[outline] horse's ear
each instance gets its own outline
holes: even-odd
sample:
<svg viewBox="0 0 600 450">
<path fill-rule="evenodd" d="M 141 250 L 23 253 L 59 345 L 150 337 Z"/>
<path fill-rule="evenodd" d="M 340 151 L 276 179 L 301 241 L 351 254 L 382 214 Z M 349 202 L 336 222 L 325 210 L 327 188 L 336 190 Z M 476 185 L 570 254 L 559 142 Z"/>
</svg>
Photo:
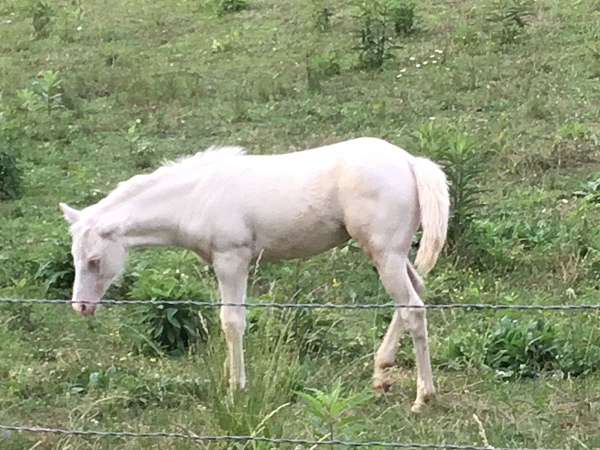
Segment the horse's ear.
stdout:
<svg viewBox="0 0 600 450">
<path fill-rule="evenodd" d="M 80 216 L 80 211 L 77 210 L 68 206 L 67 204 L 63 203 L 59 203 L 59 206 L 63 213 L 64 217 L 69 224 L 73 224 L 75 223 L 79 220 Z"/>
</svg>

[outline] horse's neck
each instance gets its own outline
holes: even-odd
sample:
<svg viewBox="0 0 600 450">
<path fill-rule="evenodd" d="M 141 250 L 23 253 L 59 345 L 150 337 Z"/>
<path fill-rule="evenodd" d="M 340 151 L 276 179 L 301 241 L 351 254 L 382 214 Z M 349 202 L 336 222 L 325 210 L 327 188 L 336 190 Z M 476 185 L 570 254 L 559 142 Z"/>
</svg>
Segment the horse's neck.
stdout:
<svg viewBox="0 0 600 450">
<path fill-rule="evenodd" d="M 129 198 L 108 205 L 100 209 L 99 214 L 103 222 L 116 224 L 128 247 L 157 246 L 185 246 L 185 237 L 181 235 L 180 224 L 180 214 L 185 210 L 179 206 L 183 203 L 185 195 L 184 186 L 181 182 L 174 186 L 169 184 L 169 180 L 159 180 Z"/>
</svg>

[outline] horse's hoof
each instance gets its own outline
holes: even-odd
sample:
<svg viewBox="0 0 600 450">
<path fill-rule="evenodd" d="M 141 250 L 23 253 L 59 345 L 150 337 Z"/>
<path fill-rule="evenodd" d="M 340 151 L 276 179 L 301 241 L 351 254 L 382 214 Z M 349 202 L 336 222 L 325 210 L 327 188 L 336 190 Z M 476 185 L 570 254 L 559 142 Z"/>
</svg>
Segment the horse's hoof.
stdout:
<svg viewBox="0 0 600 450">
<path fill-rule="evenodd" d="M 423 410 L 425 404 L 422 402 L 416 402 L 412 405 L 411 410 L 411 412 L 414 414 L 421 414 Z"/>
<path fill-rule="evenodd" d="M 425 407 L 434 397 L 434 393 L 428 393 L 426 394 L 422 394 L 414 403 L 411 408 L 411 412 L 415 414 L 419 414 L 422 413 Z"/>
<path fill-rule="evenodd" d="M 391 389 L 392 384 L 388 381 L 379 379 L 377 379 L 373 381 L 373 389 L 379 394 L 383 394 L 389 392 Z"/>
</svg>

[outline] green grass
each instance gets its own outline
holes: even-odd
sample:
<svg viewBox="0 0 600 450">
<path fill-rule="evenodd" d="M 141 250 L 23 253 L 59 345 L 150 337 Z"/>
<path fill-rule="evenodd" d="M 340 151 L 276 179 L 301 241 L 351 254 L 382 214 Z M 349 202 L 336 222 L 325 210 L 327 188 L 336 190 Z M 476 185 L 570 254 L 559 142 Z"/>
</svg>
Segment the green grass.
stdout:
<svg viewBox="0 0 600 450">
<path fill-rule="evenodd" d="M 68 281 L 58 276 L 68 265 L 67 228 L 56 206 L 60 200 L 81 207 L 97 201 L 120 181 L 168 159 L 216 144 L 245 145 L 251 153 L 279 153 L 366 135 L 385 138 L 416 153 L 420 146 L 416 131 L 431 122 L 442 131 L 455 128 L 473 139 L 484 169 L 476 184 L 482 193 L 461 247 L 448 251 L 428 280 L 428 303 L 597 303 L 600 281 L 600 208 L 597 183 L 600 177 L 600 46 L 600 9 L 596 2 L 537 1 L 514 43 L 507 43 L 502 23 L 487 20 L 491 9 L 516 2 L 479 0 L 475 2 L 417 2 L 416 32 L 399 38 L 380 71 L 361 70 L 353 9 L 344 2 L 248 1 L 247 9 L 218 16 L 210 1 L 126 1 L 48 2 L 52 11 L 48 27 L 35 33 L 30 2 L 7 0 L 0 5 L 0 146 L 15 152 L 24 174 L 22 199 L 0 202 L 0 297 L 69 297 Z M 408 413 L 415 389 L 412 346 L 405 337 L 398 355 L 398 381 L 390 394 L 376 398 L 369 390 L 373 356 L 390 315 L 378 311 L 292 313 L 251 311 L 247 342 L 250 389 L 232 402 L 227 400 L 223 366 L 223 341 L 216 325 L 208 340 L 179 358 L 137 352 L 133 311 L 103 308 L 95 319 L 83 320 L 63 306 L 1 306 L 0 311 L 0 422 L 93 429 L 190 431 L 200 434 L 240 433 L 320 439 L 325 429 L 296 392 L 332 391 L 340 380 L 344 397 L 369 396 L 349 413 L 363 419 L 335 430 L 338 439 L 483 444 L 482 432 L 493 446 L 600 448 L 599 316 L 593 313 L 430 312 L 431 354 L 440 395 L 420 417 Z M 251 297 L 257 301 L 388 302 L 367 259 L 352 245 L 309 260 L 261 266 L 251 279 Z M 538 317 L 551 325 L 547 340 L 590 370 L 579 376 L 568 376 L 555 366 L 533 378 L 506 378 L 485 363 L 486 339 L 499 329 L 505 315 L 518 320 L 517 328 Z M 189 254 L 170 249 L 134 253 L 124 280 L 109 295 L 125 299 L 142 278 L 176 269 L 197 280 L 190 288 L 216 298 L 213 275 Z M 13 433 L 0 439 L 0 448 L 121 449 L 198 447 L 186 442 L 62 437 Z M 36 105 L 34 80 L 47 70 L 60 73 L 60 98 Z M 315 8 L 324 5 L 333 12 L 326 32 L 315 32 Z M 268 448 L 252 444 L 233 446 L 210 444 L 206 448 Z M 33 103 L 24 104 L 22 90 L 34 91 Z M 519 347 L 506 337 L 506 349 Z"/>
</svg>

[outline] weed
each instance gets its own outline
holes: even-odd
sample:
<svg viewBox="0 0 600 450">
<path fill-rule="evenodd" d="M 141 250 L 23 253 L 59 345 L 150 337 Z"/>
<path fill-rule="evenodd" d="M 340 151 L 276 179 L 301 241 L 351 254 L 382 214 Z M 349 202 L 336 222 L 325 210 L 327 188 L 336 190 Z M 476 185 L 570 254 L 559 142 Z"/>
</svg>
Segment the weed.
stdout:
<svg viewBox="0 0 600 450">
<path fill-rule="evenodd" d="M 126 137 L 130 156 L 132 160 L 137 168 L 144 169 L 152 166 L 154 162 L 156 151 L 150 141 L 144 139 L 140 129 L 141 121 L 138 119 L 128 127 Z"/>
<path fill-rule="evenodd" d="M 574 195 L 578 197 L 582 197 L 589 201 L 593 203 L 600 203 L 600 176 L 589 180 L 583 183 L 581 190 L 574 192 Z"/>
<path fill-rule="evenodd" d="M 32 83 L 31 88 L 26 88 L 16 92 L 21 102 L 21 107 L 30 112 L 45 110 L 49 117 L 54 110 L 64 109 L 63 100 L 61 73 L 50 70 L 40 72 L 36 78 Z"/>
<path fill-rule="evenodd" d="M 40 39 L 47 38 L 50 34 L 50 29 L 54 12 L 51 6 L 47 3 L 41 0 L 39 0 L 33 4 L 31 11 L 32 19 L 32 23 L 34 31 L 34 35 L 36 39 Z"/>
<path fill-rule="evenodd" d="M 317 55 L 311 57 L 307 56 L 306 61 L 307 86 L 309 91 L 313 92 L 317 92 L 321 90 L 321 82 L 326 79 L 341 73 L 338 55 L 336 51 L 329 51 L 328 53 Z"/>
<path fill-rule="evenodd" d="M 264 323 L 262 334 L 249 335 L 246 341 L 246 353 L 248 365 L 251 370 L 249 377 L 250 386 L 247 390 L 231 392 L 223 372 L 223 359 L 225 352 L 221 344 L 210 343 L 203 361 L 208 373 L 210 387 L 208 402 L 211 408 L 213 419 L 219 429 L 228 434 L 249 435 L 260 435 L 270 437 L 280 436 L 285 432 L 281 426 L 282 420 L 296 395 L 295 391 L 302 388 L 300 384 L 300 373 L 301 369 L 298 351 L 289 331 L 293 325 L 289 322 L 281 322 L 272 314 Z"/>
<path fill-rule="evenodd" d="M 356 3 L 357 12 L 356 15 L 358 26 L 359 45 L 356 47 L 359 51 L 359 60 L 362 67 L 368 69 L 379 69 L 383 65 L 384 61 L 390 57 L 390 50 L 392 47 L 392 37 L 390 31 L 390 24 L 389 7 L 387 2 L 383 0 L 365 1 L 361 0 Z"/>
<path fill-rule="evenodd" d="M 75 274 L 70 250 L 71 248 L 70 243 L 66 237 L 57 239 L 52 240 L 53 246 L 48 255 L 37 261 L 37 269 L 33 278 L 42 283 L 45 287 L 46 294 L 59 298 L 69 298 L 69 294 L 74 282 Z"/>
<path fill-rule="evenodd" d="M 177 270 L 169 269 L 162 271 L 150 269 L 139 274 L 128 296 L 137 299 L 150 299 L 149 305 L 136 309 L 132 315 L 132 322 L 134 328 L 142 332 L 136 336 L 135 343 L 137 349 L 143 352 L 151 352 L 164 351 L 176 354 L 182 354 L 195 343 L 205 341 L 214 320 L 213 316 L 193 305 L 152 305 L 151 301 L 170 300 L 205 300 L 208 296 L 202 287 L 188 275 Z"/>
<path fill-rule="evenodd" d="M 343 397 L 341 384 L 339 381 L 334 384 L 329 392 L 316 389 L 307 389 L 308 392 L 299 392 L 298 395 L 304 400 L 308 411 L 314 419 L 313 425 L 315 429 L 320 435 L 320 439 L 337 439 L 345 431 L 352 428 L 353 425 L 360 423 L 362 419 L 355 409 L 370 399 L 372 396 L 364 393 L 354 393 Z"/>
<path fill-rule="evenodd" d="M 448 234 L 448 243 L 454 247 L 460 247 L 462 241 L 473 221 L 480 206 L 479 199 L 482 191 L 479 184 L 483 171 L 483 154 L 476 141 L 466 134 L 455 130 L 436 127 L 432 121 L 419 128 L 417 132 L 417 137 L 421 151 L 431 156 L 443 166 L 448 179 L 450 189 L 451 211 Z"/>
<path fill-rule="evenodd" d="M 587 138 L 591 135 L 591 131 L 589 127 L 585 124 L 580 122 L 575 121 L 571 121 L 563 124 L 560 128 L 558 132 L 559 136 L 563 139 L 576 140 L 582 140 Z"/>
<path fill-rule="evenodd" d="M 241 11 L 248 8 L 248 2 L 245 0 L 210 0 L 213 8 L 215 12 L 218 16 L 222 16 L 226 14 L 237 12 Z"/>
<path fill-rule="evenodd" d="M 0 200 L 17 199 L 22 195 L 22 176 L 23 174 L 14 151 L 10 148 L 6 147 L 0 147 Z"/>
<path fill-rule="evenodd" d="M 536 319 L 527 321 L 512 319 L 504 316 L 500 321 L 498 328 L 492 332 L 486 345 L 485 364 L 496 371 L 497 375 L 501 378 L 510 379 L 514 378 L 538 376 L 542 371 L 556 369 L 559 350 L 559 344 L 556 332 L 552 325 L 542 319 Z"/>
<path fill-rule="evenodd" d="M 415 10 L 415 3 L 411 0 L 389 0 L 389 14 L 395 30 L 396 34 L 403 36 L 409 35 L 415 32 L 415 21 L 416 17 Z"/>
<path fill-rule="evenodd" d="M 331 17 L 333 16 L 333 12 L 330 6 L 326 5 L 323 0 L 312 0 L 312 20 L 314 24 L 315 29 L 321 32 L 326 32 L 330 30 L 331 24 Z"/>
<path fill-rule="evenodd" d="M 528 25 L 528 18 L 534 15 L 534 0 L 495 0 L 488 9 L 487 13 L 486 20 L 492 24 L 492 36 L 495 41 L 502 45 L 510 45 L 518 42 L 523 38 L 526 26 Z"/>
</svg>

